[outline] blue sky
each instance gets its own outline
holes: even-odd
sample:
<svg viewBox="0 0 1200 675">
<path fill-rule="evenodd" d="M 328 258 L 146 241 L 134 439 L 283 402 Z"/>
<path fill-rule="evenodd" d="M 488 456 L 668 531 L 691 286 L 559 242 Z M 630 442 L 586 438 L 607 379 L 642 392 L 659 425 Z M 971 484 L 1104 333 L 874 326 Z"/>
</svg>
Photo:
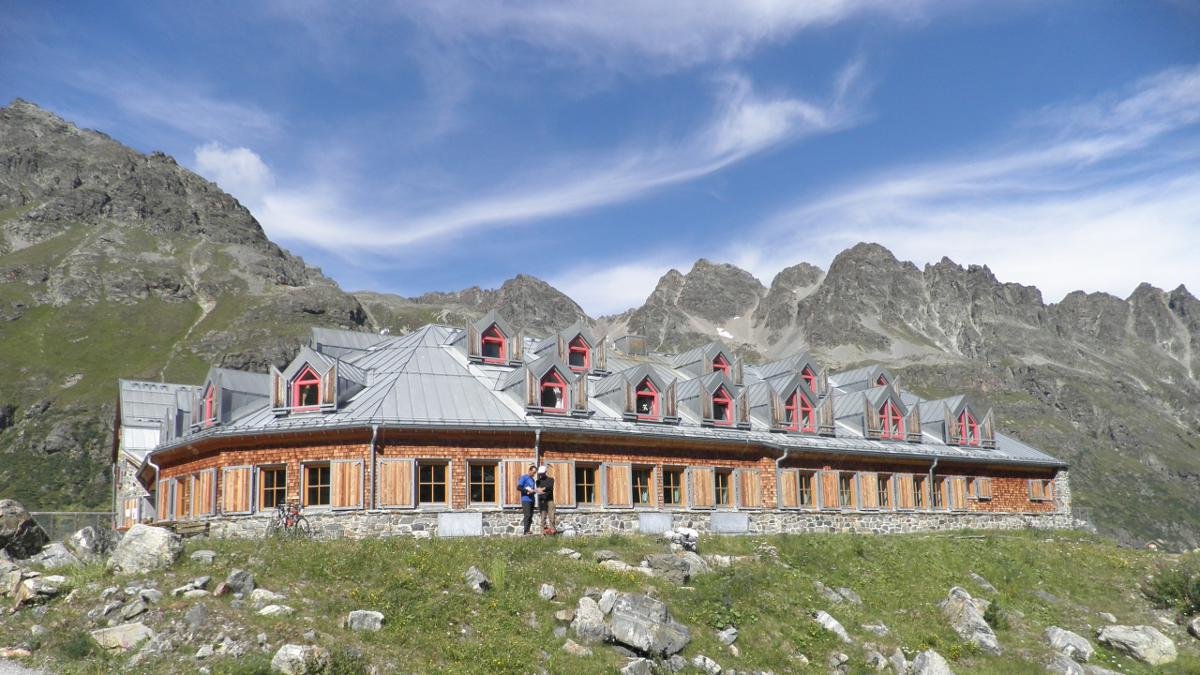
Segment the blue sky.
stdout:
<svg viewBox="0 0 1200 675">
<path fill-rule="evenodd" d="M 640 304 L 667 268 L 688 269 L 697 257 L 739 264 L 768 284 L 778 270 L 804 260 L 825 267 L 837 252 L 860 240 L 876 241 L 920 265 L 948 256 L 959 263 L 986 264 L 1003 280 L 1039 285 L 1050 302 L 1077 288 L 1126 296 L 1142 281 L 1200 292 L 1200 9 L 1196 2 L 974 2 L 926 0 L 835 0 L 808 2 L 510 2 L 452 0 L 436 2 L 7 3 L 0 13 L 0 99 L 25 98 L 143 151 L 162 150 L 219 184 L 249 207 L 272 238 L 322 268 L 345 287 L 411 294 L 477 285 L 492 287 L 522 271 L 549 280 L 597 316 Z"/>
</svg>

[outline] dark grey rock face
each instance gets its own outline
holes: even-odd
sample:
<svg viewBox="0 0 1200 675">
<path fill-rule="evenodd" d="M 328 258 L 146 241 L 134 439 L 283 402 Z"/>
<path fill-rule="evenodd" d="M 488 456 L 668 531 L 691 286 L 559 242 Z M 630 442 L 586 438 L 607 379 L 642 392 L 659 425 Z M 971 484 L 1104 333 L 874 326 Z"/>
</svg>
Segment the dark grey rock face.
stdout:
<svg viewBox="0 0 1200 675">
<path fill-rule="evenodd" d="M 19 559 L 28 558 L 40 552 L 49 541 L 49 537 L 44 530 L 32 517 L 21 503 L 11 499 L 1 499 L 0 504 L 0 549 Z"/>
</svg>

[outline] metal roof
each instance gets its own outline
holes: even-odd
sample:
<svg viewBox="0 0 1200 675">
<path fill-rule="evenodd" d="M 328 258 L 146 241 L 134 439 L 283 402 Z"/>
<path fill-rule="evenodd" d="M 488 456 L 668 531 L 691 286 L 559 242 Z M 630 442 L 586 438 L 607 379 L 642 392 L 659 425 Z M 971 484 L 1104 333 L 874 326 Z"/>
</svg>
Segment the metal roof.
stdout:
<svg viewBox="0 0 1200 675">
<path fill-rule="evenodd" d="M 181 399 L 190 406 L 191 394 L 199 388 L 193 385 L 129 380 L 122 379 L 118 381 L 119 387 L 119 400 L 122 426 L 132 426 L 152 428 L 158 428 L 166 414 L 175 412 Z"/>
<path fill-rule="evenodd" d="M 935 458 L 1058 466 L 1064 463 L 1010 437 L 996 433 L 996 449 L 968 448 L 941 443 L 927 435 L 922 443 L 864 439 L 861 426 L 846 420 L 863 411 L 863 397 L 880 402 L 893 391 L 890 387 L 861 387 L 879 369 L 878 365 L 831 376 L 831 384 L 847 383 L 853 392 L 834 386 L 835 416 L 839 418 L 833 438 L 806 434 L 768 432 L 770 417 L 762 408 L 769 399 L 771 383 L 760 378 L 765 373 L 773 379 L 787 372 L 790 367 L 812 362 L 804 353 L 758 368 L 746 368 L 752 412 L 750 430 L 702 426 L 693 398 L 722 381 L 733 396 L 739 389 L 718 372 L 697 378 L 684 369 L 690 359 L 658 355 L 634 358 L 612 350 L 608 360 L 610 375 L 589 374 L 589 417 L 527 414 L 522 400 L 506 383 L 519 380 L 524 367 L 473 363 L 467 359 L 459 329 L 430 324 L 404 336 L 365 335 L 360 339 L 345 331 L 314 330 L 313 347 L 321 351 L 333 342 L 343 368 L 352 367 L 365 375 L 366 386 L 332 411 L 277 415 L 265 402 L 226 423 L 173 441 L 175 445 L 203 436 L 282 432 L 289 430 L 361 427 L 374 424 L 399 428 L 446 428 L 451 427 L 569 431 L 581 434 L 603 434 L 710 441 L 716 443 L 751 444 L 786 450 L 923 458 Z M 665 384 L 677 379 L 678 425 L 627 421 L 622 417 L 623 401 L 612 396 L 627 374 L 644 372 L 650 367 Z M 921 400 L 907 391 L 898 397 L 907 407 Z M 713 349 L 715 343 L 691 351 L 699 354 Z M 263 375 L 262 395 L 269 385 Z"/>
</svg>

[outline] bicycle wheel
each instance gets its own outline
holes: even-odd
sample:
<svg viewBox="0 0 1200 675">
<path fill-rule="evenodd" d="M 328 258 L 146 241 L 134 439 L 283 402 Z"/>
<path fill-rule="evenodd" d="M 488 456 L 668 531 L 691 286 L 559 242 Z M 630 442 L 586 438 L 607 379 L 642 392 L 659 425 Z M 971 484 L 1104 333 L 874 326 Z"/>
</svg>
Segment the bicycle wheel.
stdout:
<svg viewBox="0 0 1200 675">
<path fill-rule="evenodd" d="M 266 531 L 266 538 L 277 538 L 281 533 L 280 523 L 277 519 L 271 521 L 268 525 Z"/>
<path fill-rule="evenodd" d="M 307 519 L 303 515 L 299 515 L 292 528 L 293 537 L 302 538 L 310 538 L 312 535 L 312 529 Z"/>
</svg>

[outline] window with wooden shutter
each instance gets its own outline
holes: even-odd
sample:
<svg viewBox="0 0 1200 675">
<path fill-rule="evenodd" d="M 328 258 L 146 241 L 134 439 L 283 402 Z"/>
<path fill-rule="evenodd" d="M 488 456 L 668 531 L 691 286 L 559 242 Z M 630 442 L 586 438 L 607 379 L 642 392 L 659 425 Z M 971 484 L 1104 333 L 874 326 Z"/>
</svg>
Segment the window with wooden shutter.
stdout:
<svg viewBox="0 0 1200 675">
<path fill-rule="evenodd" d="M 363 465 L 362 460 L 338 460 L 331 462 L 331 506 L 335 509 L 362 509 Z"/>
<path fill-rule="evenodd" d="M 528 473 L 528 468 L 533 462 L 532 458 L 524 459 L 509 459 L 502 462 L 503 469 L 502 473 L 503 487 L 501 491 L 502 505 L 508 507 L 520 507 L 522 494 L 517 486 L 521 476 Z"/>
<path fill-rule="evenodd" d="M 762 496 L 761 473 L 756 469 L 737 469 L 737 482 L 739 503 L 739 507 L 754 509 L 762 507 Z"/>
<path fill-rule="evenodd" d="M 603 467 L 605 494 L 605 506 L 617 508 L 632 508 L 632 467 L 628 464 L 604 464 Z"/>
<path fill-rule="evenodd" d="M 777 491 L 779 508 L 788 509 L 800 508 L 798 471 L 794 469 L 786 469 L 780 471 L 777 478 L 778 482 Z"/>
<path fill-rule="evenodd" d="M 910 474 L 903 474 L 892 477 L 897 481 L 897 498 L 898 508 L 904 510 L 911 510 L 915 509 L 917 502 L 914 497 L 914 477 Z"/>
<path fill-rule="evenodd" d="M 713 468 L 692 467 L 687 470 L 690 486 L 688 494 L 690 508 L 703 509 L 711 509 L 715 507 L 715 473 Z"/>
<path fill-rule="evenodd" d="M 923 475 L 912 475 L 912 491 L 911 489 L 913 509 L 924 510 L 929 509 L 929 494 L 927 490 L 927 478 Z"/>
<path fill-rule="evenodd" d="M 209 469 L 200 472 L 194 476 L 193 491 L 193 505 L 192 512 L 195 517 L 210 517 L 215 514 L 216 486 L 216 469 Z"/>
<path fill-rule="evenodd" d="M 821 509 L 837 510 L 839 507 L 839 493 L 838 495 L 839 471 L 820 471 Z"/>
<path fill-rule="evenodd" d="M 173 514 L 175 520 L 185 520 L 191 518 L 191 476 L 186 476 L 179 479 L 173 479 L 175 501 Z"/>
<path fill-rule="evenodd" d="M 684 468 L 675 467 L 663 467 L 661 474 L 661 504 L 668 508 L 683 508 L 687 506 L 688 499 Z"/>
<path fill-rule="evenodd" d="M 170 521 L 171 492 L 170 481 L 162 480 L 159 481 L 156 496 L 156 520 L 161 521 Z"/>
<path fill-rule="evenodd" d="M 576 507 L 574 483 L 574 461 L 554 461 L 546 463 L 548 475 L 554 479 L 553 500 L 557 507 Z"/>
<path fill-rule="evenodd" d="M 982 477 L 978 479 L 976 497 L 981 500 L 988 500 L 992 499 L 992 479 L 989 477 Z"/>
<path fill-rule="evenodd" d="M 877 482 L 877 474 L 869 472 L 859 473 L 860 505 L 862 509 L 874 510 L 879 508 Z"/>
<path fill-rule="evenodd" d="M 378 462 L 378 496 L 379 506 L 383 508 L 413 508 L 415 504 L 414 499 L 414 462 L 410 459 L 383 459 Z"/>
<path fill-rule="evenodd" d="M 880 510 L 892 510 L 896 508 L 894 494 L 894 477 L 890 474 L 877 474 L 875 480 L 875 503 Z"/>
<path fill-rule="evenodd" d="M 223 513 L 232 515 L 249 513 L 251 509 L 251 494 L 252 468 L 247 466 L 227 467 L 223 470 L 222 483 L 222 504 L 221 509 Z"/>
<path fill-rule="evenodd" d="M 1041 479 L 1030 479 L 1029 483 L 1030 499 L 1034 501 L 1045 501 L 1052 499 L 1052 481 Z"/>
<path fill-rule="evenodd" d="M 955 477 L 951 479 L 950 487 L 951 491 L 951 508 L 954 510 L 965 510 L 967 506 L 966 478 L 962 477 Z"/>
</svg>

